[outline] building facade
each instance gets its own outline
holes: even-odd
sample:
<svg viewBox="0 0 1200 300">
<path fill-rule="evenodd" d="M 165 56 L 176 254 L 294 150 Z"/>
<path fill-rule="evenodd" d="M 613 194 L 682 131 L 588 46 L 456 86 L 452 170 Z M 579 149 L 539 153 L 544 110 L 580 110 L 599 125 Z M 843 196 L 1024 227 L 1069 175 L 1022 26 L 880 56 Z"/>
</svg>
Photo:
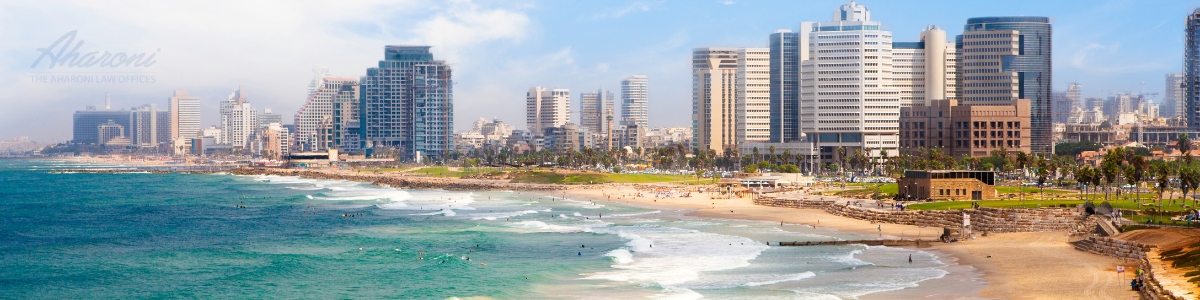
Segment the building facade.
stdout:
<svg viewBox="0 0 1200 300">
<path fill-rule="evenodd" d="M 692 76 L 693 88 L 692 115 L 693 129 L 692 148 L 702 151 L 713 150 L 720 155 L 729 147 L 736 147 L 736 125 L 737 121 L 736 98 L 736 87 L 738 67 L 739 48 L 696 48 L 692 54 Z"/>
<path fill-rule="evenodd" d="M 928 105 L 934 100 L 957 100 L 957 56 L 956 49 L 946 41 L 946 32 L 935 26 L 930 26 L 921 32 L 919 42 L 892 42 L 892 86 L 899 90 L 899 107 L 908 107 L 920 104 Z"/>
<path fill-rule="evenodd" d="M 1003 148 L 1009 153 L 1031 152 L 1031 133 L 1029 100 L 1019 99 L 1016 105 L 1004 106 L 972 106 L 958 105 L 955 100 L 935 100 L 929 105 L 916 105 L 901 109 L 900 126 L 901 155 L 917 155 L 924 149 L 938 149 L 943 153 L 959 157 L 965 156 L 978 157 L 990 156 L 993 150 Z"/>
<path fill-rule="evenodd" d="M 367 69 L 367 74 L 360 80 L 359 129 L 362 148 L 368 151 L 376 147 L 397 149 L 404 159 L 413 159 L 419 155 L 433 159 L 443 158 L 453 147 L 452 135 L 453 121 L 453 89 L 452 70 L 444 61 L 434 60 L 429 46 L 385 46 L 385 60 L 379 61 L 378 67 Z"/>
<path fill-rule="evenodd" d="M 832 21 L 816 23 L 809 29 L 802 28 L 801 32 L 812 30 L 807 36 L 802 35 L 800 43 L 809 45 L 809 58 L 801 61 L 800 84 L 800 121 L 801 131 L 814 139 L 823 162 L 833 162 L 836 149 L 845 147 L 850 152 L 858 148 L 873 158 L 885 150 L 893 157 L 898 147 L 898 123 L 900 103 L 900 90 L 893 86 L 892 34 L 882 28 L 882 23 L 871 20 L 870 13 L 864 6 L 850 2 L 834 11 Z"/>
<path fill-rule="evenodd" d="M 592 92 L 585 92 L 580 94 L 581 101 L 580 112 L 580 126 L 594 133 L 607 135 L 614 124 L 615 120 L 615 100 L 612 92 L 602 89 Z"/>
<path fill-rule="evenodd" d="M 648 77 L 645 75 L 633 75 L 621 81 L 621 96 L 622 102 L 621 121 L 620 125 L 637 125 L 648 129 L 649 110 L 648 101 Z"/>
<path fill-rule="evenodd" d="M 170 115 L 170 136 L 171 140 L 179 138 L 189 139 L 197 136 L 201 128 L 200 113 L 200 98 L 188 95 L 188 90 L 176 90 L 172 96 L 168 98 L 168 102 Z"/>
<path fill-rule="evenodd" d="M 1187 106 L 1184 100 L 1188 97 L 1185 96 L 1184 73 L 1172 73 L 1165 76 L 1165 85 L 1161 110 L 1161 114 L 1165 117 L 1181 117 L 1186 116 L 1185 110 Z"/>
<path fill-rule="evenodd" d="M 252 107 L 245 94 L 244 86 L 240 86 L 225 100 L 220 102 L 221 135 L 220 139 L 217 143 L 230 145 L 233 149 L 244 149 L 251 135 L 259 128 L 257 118 L 257 111 Z"/>
<path fill-rule="evenodd" d="M 956 46 L 961 54 L 960 77 L 962 88 L 961 104 L 975 106 L 1011 106 L 1019 99 L 1029 99 L 1031 107 L 1031 150 L 1040 153 L 1050 153 L 1052 146 L 1052 101 L 1051 26 L 1047 17 L 980 17 L 968 19 Z"/>
<path fill-rule="evenodd" d="M 798 140 L 800 132 L 799 119 L 799 62 L 802 56 L 807 57 L 807 51 L 800 51 L 799 34 L 787 29 L 781 29 L 770 35 L 769 41 L 770 63 L 770 141 L 777 143 L 790 142 Z M 811 23 L 806 27 L 811 29 Z M 803 46 L 807 49 L 807 44 Z"/>
<path fill-rule="evenodd" d="M 736 143 L 757 142 L 768 142 L 771 137 L 771 108 L 770 89 L 771 85 L 770 60 L 770 48 L 740 48 L 737 60 L 738 67 L 735 82 L 736 96 Z"/>
<path fill-rule="evenodd" d="M 110 120 L 124 128 L 129 127 L 132 114 L 128 111 L 120 111 L 98 110 L 93 107 L 89 106 L 87 110 L 80 111 L 76 111 L 73 116 L 73 135 L 72 142 L 79 144 L 99 144 L 104 142 L 99 141 L 97 129 L 99 125 L 108 123 Z"/>
<path fill-rule="evenodd" d="M 132 145 L 145 148 L 151 148 L 156 147 L 160 144 L 171 142 L 171 111 L 159 111 L 156 105 L 152 104 L 148 104 L 131 110 L 130 123 L 128 129 L 130 138 Z"/>
<path fill-rule="evenodd" d="M 532 88 L 527 92 L 526 111 L 527 128 L 535 135 L 542 135 L 546 128 L 555 127 L 559 127 L 570 122 L 570 93 L 569 89 L 551 89 L 538 86 Z"/>
<path fill-rule="evenodd" d="M 334 99 L 348 90 L 357 92 L 358 80 L 353 78 L 342 78 L 329 76 L 328 73 L 318 71 L 310 86 L 308 96 L 304 105 L 299 109 L 295 115 L 296 132 L 294 133 L 295 141 L 300 151 L 322 151 L 334 146 L 333 139 L 324 135 L 333 131 L 334 117 Z M 352 97 L 357 98 L 357 93 L 351 95 L 342 95 Z"/>
</svg>

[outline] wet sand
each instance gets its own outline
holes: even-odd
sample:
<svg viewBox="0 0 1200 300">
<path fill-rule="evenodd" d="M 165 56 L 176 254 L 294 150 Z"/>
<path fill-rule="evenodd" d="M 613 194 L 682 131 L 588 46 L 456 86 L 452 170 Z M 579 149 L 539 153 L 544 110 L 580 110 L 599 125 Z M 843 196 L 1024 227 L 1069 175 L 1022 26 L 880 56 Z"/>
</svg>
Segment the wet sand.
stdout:
<svg viewBox="0 0 1200 300">
<path fill-rule="evenodd" d="M 864 296 L 863 299 L 1127 299 L 1138 295 L 1128 289 L 1128 280 L 1121 281 L 1115 272 L 1116 265 L 1134 266 L 1134 262 L 1124 263 L 1116 259 L 1075 250 L 1067 241 L 1066 232 L 994 234 L 967 242 L 946 244 L 936 243 L 933 247 L 920 249 L 939 255 L 950 274 L 942 278 L 924 281 L 919 287 Z M 785 226 L 814 226 L 884 238 L 924 238 L 940 236 L 941 229 L 892 224 L 874 224 L 870 222 L 833 215 L 821 210 L 756 206 L 749 198 L 714 199 L 706 193 L 692 192 L 690 197 L 656 198 L 654 194 L 636 190 L 632 186 L 610 184 L 591 188 L 566 190 L 566 194 L 652 207 L 695 209 L 685 215 L 699 217 L 784 222 Z"/>
</svg>

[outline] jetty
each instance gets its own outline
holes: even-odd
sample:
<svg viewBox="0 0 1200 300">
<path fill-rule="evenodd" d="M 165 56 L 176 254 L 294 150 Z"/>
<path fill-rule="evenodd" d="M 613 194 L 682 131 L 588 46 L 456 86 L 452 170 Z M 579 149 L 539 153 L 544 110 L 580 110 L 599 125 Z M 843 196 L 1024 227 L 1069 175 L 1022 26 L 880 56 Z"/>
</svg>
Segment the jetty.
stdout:
<svg viewBox="0 0 1200 300">
<path fill-rule="evenodd" d="M 936 242 L 941 242 L 938 240 L 912 239 L 877 239 L 875 240 L 847 240 L 825 241 L 805 241 L 777 242 L 776 246 L 816 246 L 839 245 L 856 245 L 879 246 L 919 246 L 917 247 L 930 246 Z"/>
</svg>

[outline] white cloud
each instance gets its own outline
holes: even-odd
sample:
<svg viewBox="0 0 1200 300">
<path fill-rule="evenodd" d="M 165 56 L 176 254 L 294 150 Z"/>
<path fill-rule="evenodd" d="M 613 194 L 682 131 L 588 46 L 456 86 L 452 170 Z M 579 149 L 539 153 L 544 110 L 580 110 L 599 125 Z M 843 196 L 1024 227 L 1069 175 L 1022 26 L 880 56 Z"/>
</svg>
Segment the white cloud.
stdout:
<svg viewBox="0 0 1200 300">
<path fill-rule="evenodd" d="M 635 1 L 624 6 L 605 9 L 601 12 L 594 15 L 592 19 L 620 18 L 630 13 L 643 12 L 651 11 L 653 5 L 659 4 L 659 2 L 653 2 Z"/>
<path fill-rule="evenodd" d="M 153 103 L 163 106 L 172 89 L 187 89 L 203 98 L 204 125 L 215 124 L 216 103 L 240 84 L 246 85 L 252 105 L 289 115 L 302 104 L 312 65 L 329 66 L 335 75 L 357 77 L 378 63 L 385 45 L 408 44 L 432 45 L 435 57 L 449 61 L 456 70 L 471 69 L 492 47 L 526 40 L 531 21 L 520 8 L 492 7 L 467 1 L 356 1 L 333 3 L 325 1 L 258 1 L 181 1 L 100 2 L 78 1 L 54 2 L 0 2 L 0 88 L 7 92 L 0 99 L 0 138 L 25 134 L 45 140 L 70 140 L 71 112 L 101 103 L 105 92 L 111 92 L 115 108 Z M 34 84 L 27 75 L 35 70 L 27 68 L 37 56 L 36 48 L 45 47 L 70 30 L 78 30 L 78 38 L 86 41 L 81 51 L 158 52 L 156 65 L 148 69 L 158 80 L 153 84 Z M 470 93 L 471 86 L 459 85 L 458 91 Z"/>
</svg>

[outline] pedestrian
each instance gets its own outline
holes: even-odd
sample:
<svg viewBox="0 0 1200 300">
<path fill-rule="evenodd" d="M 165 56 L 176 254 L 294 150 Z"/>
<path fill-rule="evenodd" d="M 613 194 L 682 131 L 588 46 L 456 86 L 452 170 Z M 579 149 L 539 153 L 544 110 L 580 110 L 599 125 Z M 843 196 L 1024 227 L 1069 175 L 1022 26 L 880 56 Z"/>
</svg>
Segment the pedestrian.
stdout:
<svg viewBox="0 0 1200 300">
<path fill-rule="evenodd" d="M 908 262 L 911 264 L 913 262 L 912 258 L 912 254 L 910 253 L 908 258 Z"/>
</svg>

